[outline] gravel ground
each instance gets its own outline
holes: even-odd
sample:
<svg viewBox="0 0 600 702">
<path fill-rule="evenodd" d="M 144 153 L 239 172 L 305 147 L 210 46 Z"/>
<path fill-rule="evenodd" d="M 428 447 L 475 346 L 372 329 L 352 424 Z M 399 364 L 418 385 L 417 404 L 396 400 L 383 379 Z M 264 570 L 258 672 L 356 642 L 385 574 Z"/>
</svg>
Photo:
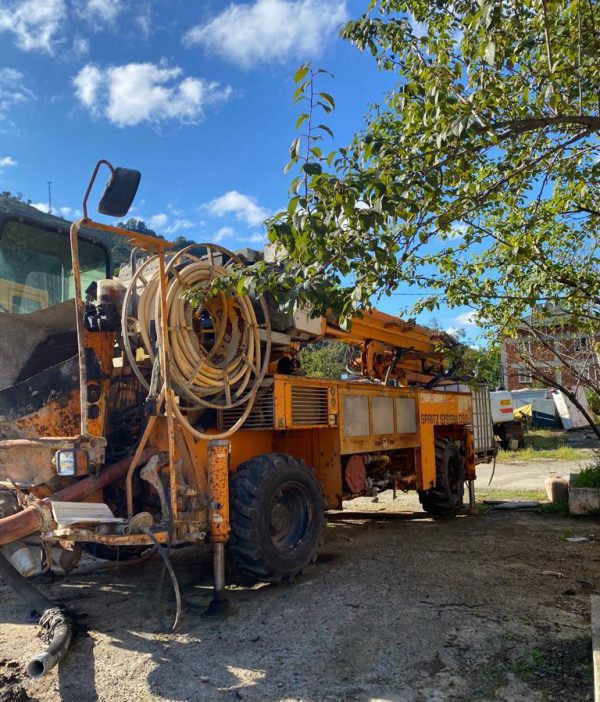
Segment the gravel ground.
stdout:
<svg viewBox="0 0 600 702">
<path fill-rule="evenodd" d="M 352 509 L 408 510 L 401 518 L 364 521 L 351 514 L 330 522 L 320 560 L 291 586 L 231 587 L 232 610 L 228 618 L 208 618 L 201 613 L 210 600 L 210 564 L 207 550 L 191 549 L 172 555 L 185 599 L 183 622 L 177 634 L 159 634 L 154 599 L 160 564 L 154 560 L 135 567 L 56 578 L 39 584 L 52 596 L 85 616 L 79 620 L 81 630 L 66 661 L 42 681 L 27 681 L 22 670 L 29 657 L 41 647 L 29 611 L 5 585 L 0 586 L 0 702 L 56 702 L 144 702 L 148 700 L 246 700 L 260 702 L 400 702 L 434 702 L 484 700 L 535 702 L 592 700 L 589 594 L 600 591 L 600 523 L 533 512 L 491 512 L 437 521 L 412 512 L 414 501 L 403 497 L 394 502 L 388 492 L 376 503 L 363 498 Z M 565 540 L 570 535 L 584 535 L 590 540 L 576 544 Z"/>
</svg>

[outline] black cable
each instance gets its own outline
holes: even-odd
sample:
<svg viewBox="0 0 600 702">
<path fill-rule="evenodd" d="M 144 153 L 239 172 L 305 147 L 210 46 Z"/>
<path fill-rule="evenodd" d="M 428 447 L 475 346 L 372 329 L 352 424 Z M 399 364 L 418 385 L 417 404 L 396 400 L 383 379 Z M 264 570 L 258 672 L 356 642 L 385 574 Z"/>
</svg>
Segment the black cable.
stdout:
<svg viewBox="0 0 600 702">
<path fill-rule="evenodd" d="M 497 454 L 495 454 L 493 460 L 493 466 L 492 471 L 489 482 L 488 483 L 488 488 L 491 484 L 495 473 L 496 464 Z"/>
<path fill-rule="evenodd" d="M 177 627 L 180 620 L 182 607 L 180 589 L 174 570 L 170 561 L 168 549 L 166 549 L 160 544 L 151 530 L 144 526 L 141 531 L 149 537 L 155 546 L 164 563 L 164 567 L 169 573 L 175 594 L 176 604 L 176 613 L 174 622 L 170 628 L 173 632 Z M 160 608 L 160 594 L 162 590 L 162 585 L 164 573 L 164 568 L 157 591 L 158 600 L 157 605 L 157 613 L 159 621 L 163 629 L 168 629 L 164 622 Z"/>
</svg>

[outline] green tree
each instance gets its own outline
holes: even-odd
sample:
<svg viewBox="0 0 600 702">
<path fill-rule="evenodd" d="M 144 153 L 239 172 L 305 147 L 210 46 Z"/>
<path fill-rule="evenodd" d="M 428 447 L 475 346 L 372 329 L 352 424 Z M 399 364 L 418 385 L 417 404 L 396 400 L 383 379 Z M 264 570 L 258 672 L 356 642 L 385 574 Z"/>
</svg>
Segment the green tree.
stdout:
<svg viewBox="0 0 600 702">
<path fill-rule="evenodd" d="M 299 354 L 302 370 L 305 375 L 309 377 L 339 380 L 346 371 L 346 361 L 348 346 L 340 342 L 335 341 L 325 340 L 325 341 L 304 345 Z"/>
<path fill-rule="evenodd" d="M 493 390 L 497 389 L 501 383 L 501 362 L 500 345 L 497 340 L 492 340 L 487 343 L 475 345 L 469 340 L 465 328 L 452 332 L 445 332 L 446 337 L 453 341 L 455 345 L 449 345 L 445 348 L 446 366 L 453 369 L 454 377 L 475 383 L 485 383 Z M 427 327 L 433 329 L 443 331 L 436 317 L 429 320 Z"/>
<path fill-rule="evenodd" d="M 120 235 L 109 232 L 99 232 L 100 236 L 106 241 L 111 251 L 113 265 L 117 268 L 124 264 L 129 263 L 131 254 L 133 247 L 129 241 Z M 165 239 L 147 226 L 143 219 L 135 218 L 130 218 L 125 221 L 118 222 L 116 226 L 129 231 L 154 236 L 160 239 Z"/>
<path fill-rule="evenodd" d="M 276 274 L 265 266 L 259 272 L 268 286 L 276 276 L 281 300 L 312 302 L 319 313 L 330 307 L 342 317 L 371 304 L 372 296 L 391 295 L 400 283 L 420 285 L 424 293 L 414 311 L 436 310 L 442 302 L 450 306 L 467 305 L 476 310 L 476 321 L 495 338 L 517 334 L 520 319 L 541 303 L 560 308 L 562 316 L 592 336 L 600 318 L 600 261 L 598 248 L 600 148 L 600 20 L 594 0 L 373 0 L 366 15 L 348 23 L 342 35 L 360 50 L 370 52 L 380 69 L 396 77 L 396 85 L 369 112 L 365 125 L 348 146 L 327 153 L 321 149 L 331 130 L 318 121 L 335 107 L 332 96 L 319 90 L 325 77 L 307 65 L 297 71 L 295 100 L 303 107 L 297 121 L 298 137 L 292 142 L 290 167 L 295 170 L 288 208 L 269 223 L 269 238 L 280 247 L 281 261 Z"/>
<path fill-rule="evenodd" d="M 600 301 L 596 228 L 600 214 L 598 186 L 600 63 L 600 20 L 594 15 L 594 3 L 550 0 L 502 1 L 380 0 L 367 15 L 346 25 L 344 36 L 362 50 L 370 50 L 382 70 L 397 74 L 398 84 L 370 113 L 366 125 L 349 146 L 325 155 L 318 141 L 326 134 L 314 118 L 317 110 L 332 111 L 334 98 L 315 89 L 316 72 L 305 66 L 296 75 L 298 86 L 295 99 L 307 106 L 298 119 L 299 135 L 291 145 L 292 165 L 299 165 L 299 175 L 292 181 L 289 208 L 270 223 L 270 239 L 281 244 L 289 260 L 287 283 L 294 294 L 327 306 L 333 301 L 342 314 L 368 304 L 373 295 L 390 294 L 400 282 L 419 283 L 434 292 L 419 303 L 418 309 L 438 307 L 442 289 L 447 304 L 473 304 L 482 319 L 491 316 L 509 329 L 515 316 L 541 300 L 566 299 L 575 312 Z"/>
</svg>

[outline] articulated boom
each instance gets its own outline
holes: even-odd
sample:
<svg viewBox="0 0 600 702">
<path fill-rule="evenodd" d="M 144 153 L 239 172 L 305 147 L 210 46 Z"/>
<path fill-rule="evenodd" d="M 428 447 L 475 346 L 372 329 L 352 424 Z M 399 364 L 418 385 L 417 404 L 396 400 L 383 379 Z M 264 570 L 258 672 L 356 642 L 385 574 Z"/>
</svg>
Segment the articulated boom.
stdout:
<svg viewBox="0 0 600 702">
<path fill-rule="evenodd" d="M 324 336 L 357 346 L 360 350 L 360 355 L 354 360 L 351 369 L 361 375 L 388 383 L 393 380 L 400 386 L 423 385 L 434 382 L 444 374 L 444 358 L 443 351 L 452 341 L 447 335 L 376 310 L 367 310 L 362 317 L 353 318 L 348 331 L 342 329 L 332 321 L 327 321 Z"/>
</svg>

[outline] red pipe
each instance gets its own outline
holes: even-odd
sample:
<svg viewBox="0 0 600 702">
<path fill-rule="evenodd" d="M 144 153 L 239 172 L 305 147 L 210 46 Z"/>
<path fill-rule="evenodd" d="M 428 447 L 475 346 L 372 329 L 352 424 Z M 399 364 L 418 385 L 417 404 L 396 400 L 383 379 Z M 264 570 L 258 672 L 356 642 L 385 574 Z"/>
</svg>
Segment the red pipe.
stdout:
<svg viewBox="0 0 600 702">
<path fill-rule="evenodd" d="M 114 482 L 126 474 L 131 463 L 132 457 L 130 456 L 102 470 L 97 476 L 91 476 L 82 480 L 75 482 L 49 497 L 46 501 L 59 501 L 74 502 L 79 501 L 100 489 Z M 137 465 L 143 465 L 151 457 L 158 452 L 154 447 L 148 447 L 142 453 Z"/>
<path fill-rule="evenodd" d="M 0 520 L 0 545 L 11 543 L 41 530 L 43 523 L 43 516 L 41 511 L 38 507 L 30 506 L 23 510 Z"/>
<path fill-rule="evenodd" d="M 121 478 L 127 473 L 132 457 L 127 457 L 103 470 L 98 476 L 92 476 L 76 482 L 64 488 L 51 496 L 10 516 L 0 519 L 0 545 L 7 544 L 25 537 L 35 532 L 41 531 L 45 520 L 51 519 L 51 501 L 77 502 Z M 144 450 L 140 456 L 139 465 L 147 462 L 151 456 L 157 453 L 157 449 L 151 447 Z"/>
</svg>

